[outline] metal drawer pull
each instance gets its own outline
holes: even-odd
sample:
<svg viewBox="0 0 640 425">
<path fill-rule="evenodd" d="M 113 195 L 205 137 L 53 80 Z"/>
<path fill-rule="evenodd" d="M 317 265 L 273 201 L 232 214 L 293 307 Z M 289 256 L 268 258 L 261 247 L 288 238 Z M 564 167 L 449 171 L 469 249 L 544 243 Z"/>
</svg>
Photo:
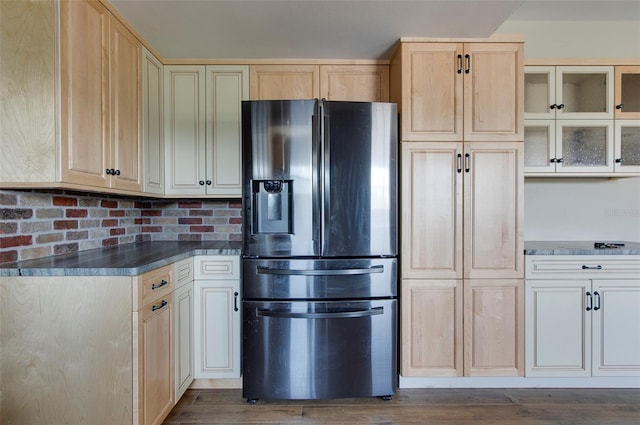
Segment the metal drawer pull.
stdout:
<svg viewBox="0 0 640 425">
<path fill-rule="evenodd" d="M 302 270 L 278 269 L 263 267 L 257 267 L 257 274 L 280 275 L 292 275 L 315 276 L 327 276 L 350 275 L 368 274 L 379 273 L 384 273 L 383 265 L 377 265 L 369 268 L 338 269 L 332 270 L 327 269 L 325 270 Z"/>
<path fill-rule="evenodd" d="M 365 317 L 383 314 L 383 307 L 376 307 L 367 310 L 363 310 L 340 312 L 308 313 L 282 312 L 263 309 L 256 309 L 256 315 L 260 317 L 291 318 L 320 319 L 343 318 L 356 318 Z"/>
<path fill-rule="evenodd" d="M 154 290 L 164 286 L 168 284 L 168 281 L 167 281 L 163 279 L 160 283 L 153 284 L 151 287 L 152 290 Z"/>
<path fill-rule="evenodd" d="M 162 301 L 159 305 L 153 305 L 151 310 L 154 311 L 161 309 L 167 305 L 168 303 L 167 301 L 163 300 Z"/>
<path fill-rule="evenodd" d="M 600 309 L 601 307 L 601 301 L 599 292 L 595 291 L 594 294 L 596 298 L 596 304 L 593 308 L 594 311 L 596 311 Z"/>
<path fill-rule="evenodd" d="M 603 268 L 602 265 L 593 266 L 583 265 L 582 264 L 582 269 L 585 270 L 601 270 Z"/>
</svg>

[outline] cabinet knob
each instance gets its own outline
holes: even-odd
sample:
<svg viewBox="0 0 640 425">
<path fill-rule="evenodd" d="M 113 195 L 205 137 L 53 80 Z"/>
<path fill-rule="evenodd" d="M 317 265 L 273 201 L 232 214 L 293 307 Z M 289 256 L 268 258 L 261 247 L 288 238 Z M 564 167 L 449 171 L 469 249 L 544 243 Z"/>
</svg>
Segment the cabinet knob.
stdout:
<svg viewBox="0 0 640 425">
<path fill-rule="evenodd" d="M 199 185 L 204 186 L 205 182 L 202 180 L 200 180 L 199 183 Z"/>
<path fill-rule="evenodd" d="M 209 187 L 212 183 L 212 181 L 210 180 L 206 180 L 206 185 L 209 185 Z"/>
<path fill-rule="evenodd" d="M 111 170 L 110 169 L 106 169 L 105 172 L 108 176 L 109 175 L 111 174 Z"/>
<path fill-rule="evenodd" d="M 119 169 L 115 170 L 115 175 L 119 176 L 120 174 L 121 176 L 121 173 Z"/>
<path fill-rule="evenodd" d="M 551 110 L 556 109 L 557 105 L 555 104 L 551 104 L 550 107 Z"/>
<path fill-rule="evenodd" d="M 565 105 L 563 104 L 559 104 L 558 106 L 557 104 L 557 109 L 560 110 L 564 109 Z"/>
<path fill-rule="evenodd" d="M 558 163 L 563 163 L 563 158 L 557 158 L 556 161 Z"/>
<path fill-rule="evenodd" d="M 557 159 L 555 158 L 551 158 L 550 161 L 550 163 L 556 163 L 557 161 Z"/>
<path fill-rule="evenodd" d="M 619 158 L 615 159 L 615 162 L 618 163 L 623 163 L 623 158 Z"/>
<path fill-rule="evenodd" d="M 620 104 L 616 105 L 616 109 L 621 110 L 623 110 L 624 106 L 621 102 Z"/>
</svg>

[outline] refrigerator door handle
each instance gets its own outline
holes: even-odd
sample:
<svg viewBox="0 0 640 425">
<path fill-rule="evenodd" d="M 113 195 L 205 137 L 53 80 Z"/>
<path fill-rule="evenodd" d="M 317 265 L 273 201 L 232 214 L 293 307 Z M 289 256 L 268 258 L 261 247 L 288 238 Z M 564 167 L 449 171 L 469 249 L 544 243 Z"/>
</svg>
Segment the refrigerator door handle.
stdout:
<svg viewBox="0 0 640 425">
<path fill-rule="evenodd" d="M 321 174 L 321 195 L 322 199 L 321 218 L 321 241 L 322 245 L 320 248 L 322 253 L 325 253 L 327 244 L 325 229 L 328 229 L 330 224 L 329 222 L 331 201 L 331 194 L 329 193 L 330 183 L 330 131 L 329 133 L 330 120 L 323 103 L 322 106 L 322 117 L 323 121 L 321 139 L 322 146 L 321 151 L 321 165 L 322 169 Z"/>
<path fill-rule="evenodd" d="M 381 264 L 367 268 L 332 269 L 311 269 L 307 270 L 303 269 L 278 269 L 258 266 L 256 272 L 258 274 L 273 275 L 291 275 L 314 276 L 328 276 L 351 275 L 382 273 L 384 272 L 384 268 Z"/>
<path fill-rule="evenodd" d="M 383 307 L 375 307 L 367 310 L 362 310 L 339 312 L 306 313 L 298 312 L 286 312 L 263 309 L 256 309 L 256 315 L 264 317 L 285 318 L 323 319 L 342 318 L 358 318 L 384 314 Z"/>
</svg>

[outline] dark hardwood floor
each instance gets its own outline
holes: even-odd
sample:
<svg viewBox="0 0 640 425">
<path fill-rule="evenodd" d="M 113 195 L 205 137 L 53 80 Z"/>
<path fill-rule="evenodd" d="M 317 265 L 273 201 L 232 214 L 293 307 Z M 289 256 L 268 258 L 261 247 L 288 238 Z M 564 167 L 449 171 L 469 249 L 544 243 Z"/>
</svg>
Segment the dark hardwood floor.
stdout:
<svg viewBox="0 0 640 425">
<path fill-rule="evenodd" d="M 248 405 L 241 395 L 241 390 L 188 390 L 166 419 L 163 425 L 194 424 L 393 424 L 461 424 L 528 425 L 532 424 L 621 425 L 640 425 L 640 389 L 402 389 L 389 401 L 373 398 L 325 400 L 260 400 L 256 405 Z"/>
</svg>

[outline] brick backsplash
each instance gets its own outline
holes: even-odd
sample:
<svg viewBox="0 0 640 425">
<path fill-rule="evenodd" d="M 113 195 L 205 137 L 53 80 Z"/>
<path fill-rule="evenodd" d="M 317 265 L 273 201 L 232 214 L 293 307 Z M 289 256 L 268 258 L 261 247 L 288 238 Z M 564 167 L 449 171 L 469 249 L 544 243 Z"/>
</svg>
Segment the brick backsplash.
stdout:
<svg viewBox="0 0 640 425">
<path fill-rule="evenodd" d="M 64 191 L 20 191 L 0 190 L 0 263 L 4 263 L 96 248 L 143 241 L 185 241 L 242 240 L 241 201 L 230 200 L 164 200 Z"/>
</svg>

